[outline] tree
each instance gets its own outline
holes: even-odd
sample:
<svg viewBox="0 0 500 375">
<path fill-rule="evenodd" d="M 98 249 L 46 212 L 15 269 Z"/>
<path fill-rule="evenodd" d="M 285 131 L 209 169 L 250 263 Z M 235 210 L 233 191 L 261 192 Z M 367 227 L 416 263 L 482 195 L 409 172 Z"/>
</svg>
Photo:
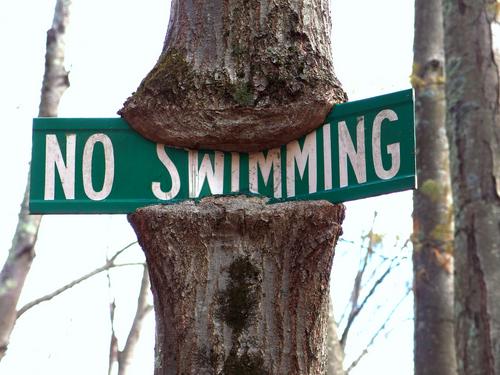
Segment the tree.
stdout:
<svg viewBox="0 0 500 375">
<path fill-rule="evenodd" d="M 413 232 L 414 297 L 415 303 L 414 339 L 415 345 L 414 356 L 415 374 L 420 375 L 433 374 L 452 375 L 456 374 L 456 365 L 453 320 L 453 224 L 449 167 L 449 155 L 445 127 L 444 58 L 442 14 L 441 1 L 427 1 L 415 0 L 414 64 L 412 82 L 415 92 L 415 109 L 417 141 L 417 171 L 420 188 L 414 191 Z"/>
<path fill-rule="evenodd" d="M 327 0 L 288 0 L 253 2 L 234 0 L 227 3 L 221 0 L 197 3 L 192 7 L 181 1 L 171 1 L 171 17 L 163 50 L 158 62 L 120 111 L 121 115 L 142 135 L 155 141 L 180 147 L 203 148 L 233 151 L 258 151 L 282 145 L 320 126 L 333 105 L 347 99 L 334 73 L 331 59 L 329 6 Z"/>
<path fill-rule="evenodd" d="M 459 374 L 500 374 L 500 288 L 500 243 L 499 239 L 500 217 L 500 129 L 499 92 L 500 86 L 498 57 L 494 49 L 495 35 L 492 29 L 498 13 L 498 3 L 486 0 L 470 2 L 444 0 L 444 7 L 447 117 L 446 124 L 450 147 L 451 173 L 453 192 L 455 231 L 454 240 L 455 268 L 455 319 L 456 341 Z"/>
<path fill-rule="evenodd" d="M 344 366 L 344 362 L 345 356 L 344 349 L 341 344 L 339 339 L 337 323 L 334 316 L 332 307 L 330 310 L 330 314 L 328 324 L 327 341 L 327 345 L 328 355 L 327 353 L 328 362 L 327 369 L 326 373 L 334 375 L 345 375 Z"/>
<path fill-rule="evenodd" d="M 344 211 L 343 206 L 320 202 L 301 202 L 266 205 L 263 198 L 239 197 L 209 197 L 200 202 L 142 208 L 128 217 L 145 252 L 150 274 L 157 323 L 155 374 L 323 374 L 326 366 L 325 335 L 327 326 L 329 278 L 334 246 L 340 232 Z M 227 2 L 218 0 L 210 2 L 172 2 L 171 19 L 162 54 L 158 62 L 120 112 L 141 134 L 155 141 L 181 147 L 207 147 L 223 150 L 254 151 L 276 146 L 321 125 L 332 104 L 347 99 L 335 77 L 330 55 L 328 2 L 323 0 L 309 1 L 289 0 L 250 2 L 238 0 Z"/>
<path fill-rule="evenodd" d="M 110 344 L 108 374 L 113 374 L 116 366 L 118 375 L 123 375 L 127 374 L 138 342 L 143 322 L 148 313 L 152 310 L 152 306 L 148 303 L 149 287 L 149 279 L 146 266 L 143 262 L 139 263 L 118 263 L 117 258 L 137 242 L 132 242 L 115 253 L 101 266 L 79 277 L 47 294 L 37 298 L 25 304 L 17 310 L 16 319 L 20 318 L 24 314 L 36 306 L 49 301 L 70 290 L 81 283 L 86 281 L 103 272 L 107 272 L 109 289 L 111 290 L 111 281 L 110 270 L 122 267 L 135 266 L 141 266 L 143 270 L 135 313 L 123 348 L 119 350 L 119 343 L 115 331 L 115 315 L 116 305 L 114 297 L 110 304 L 111 335 Z"/>
<path fill-rule="evenodd" d="M 134 351 L 138 342 L 144 319 L 148 313 L 152 310 L 152 306 L 148 302 L 147 298 L 150 290 L 149 275 L 145 264 L 142 276 L 136 310 L 123 350 L 119 350 L 118 346 L 119 342 L 114 329 L 116 304 L 114 298 L 110 304 L 111 335 L 110 344 L 108 375 L 113 374 L 114 364 L 118 366 L 117 375 L 126 375 L 129 371 L 129 367 L 132 360 Z M 108 282 L 111 290 L 111 279 L 108 272 Z"/>
<path fill-rule="evenodd" d="M 28 182 L 22 203 L 16 230 L 7 259 L 0 273 L 0 361 L 4 356 L 8 348 L 9 339 L 17 317 L 17 305 L 25 280 L 35 256 L 35 245 L 41 220 L 41 215 L 30 215 L 28 210 L 29 194 L 29 180 Z M 54 15 L 52 27 L 48 30 L 45 61 L 45 71 L 43 80 L 39 110 L 39 117 L 56 117 L 60 100 L 64 92 L 69 86 L 68 74 L 64 66 L 64 41 L 65 33 L 69 20 L 69 10 L 72 0 L 57 0 Z"/>
</svg>

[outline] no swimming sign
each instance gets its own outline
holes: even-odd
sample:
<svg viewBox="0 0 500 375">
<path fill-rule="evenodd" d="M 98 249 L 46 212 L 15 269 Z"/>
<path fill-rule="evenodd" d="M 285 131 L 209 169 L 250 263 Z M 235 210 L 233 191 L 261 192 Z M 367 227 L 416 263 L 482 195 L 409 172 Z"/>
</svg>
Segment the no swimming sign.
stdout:
<svg viewBox="0 0 500 375">
<path fill-rule="evenodd" d="M 294 200 L 326 199 L 334 203 L 415 188 L 415 147 L 412 90 L 406 90 L 373 98 L 336 105 L 327 118 L 324 125 L 300 139 L 274 149 L 259 152 L 247 153 L 178 149 L 146 140 L 134 131 L 121 118 L 34 118 L 31 175 L 30 208 L 32 213 L 128 213 L 142 206 L 170 203 L 188 199 L 196 199 L 211 195 L 236 194 L 256 194 L 268 196 L 271 202 Z"/>
</svg>

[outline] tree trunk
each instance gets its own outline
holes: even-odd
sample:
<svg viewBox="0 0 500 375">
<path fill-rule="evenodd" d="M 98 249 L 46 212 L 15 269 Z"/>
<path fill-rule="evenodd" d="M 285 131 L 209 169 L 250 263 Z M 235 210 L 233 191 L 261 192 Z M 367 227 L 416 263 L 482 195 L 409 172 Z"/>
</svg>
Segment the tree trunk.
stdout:
<svg viewBox="0 0 500 375">
<path fill-rule="evenodd" d="M 163 50 L 158 62 L 120 112 L 133 128 L 147 138 L 159 143 L 191 148 L 204 148 L 231 151 L 256 151 L 276 147 L 295 139 L 320 126 L 334 103 L 344 102 L 346 98 L 333 71 L 330 43 L 330 20 L 328 0 L 262 0 L 258 1 L 238 0 L 188 1 L 172 0 L 170 22 Z"/>
<path fill-rule="evenodd" d="M 150 290 L 149 273 L 145 265 L 144 268 L 137 304 L 136 312 L 125 344 L 123 350 L 117 352 L 118 371 L 116 375 L 126 375 L 129 373 L 129 369 L 133 359 L 134 352 L 138 343 L 144 320 L 148 313 L 152 310 L 152 306 L 148 303 L 147 298 Z"/>
<path fill-rule="evenodd" d="M 333 205 L 327 202 L 298 202 L 266 205 L 263 198 L 240 197 L 205 198 L 200 203 L 186 202 L 178 205 L 154 206 L 140 209 L 128 216 L 145 252 L 150 274 L 157 323 L 155 356 L 155 374 L 222 374 L 226 375 L 247 374 L 324 374 L 326 367 L 325 341 L 328 318 L 329 278 L 336 240 L 340 234 L 344 211 L 343 205 Z"/>
<path fill-rule="evenodd" d="M 414 204 L 413 217 L 414 229 L 413 236 L 414 296 L 415 300 L 414 365 L 416 375 L 457 375 L 453 318 L 453 228 L 448 143 L 445 126 L 444 57 L 442 11 L 441 0 L 430 1 L 416 0 L 415 9 L 414 64 L 412 80 L 415 91 L 415 106 L 417 141 L 417 165 L 420 188 L 414 192 Z"/>
<path fill-rule="evenodd" d="M 266 205 L 264 198 L 239 197 L 206 198 L 197 204 L 192 202 L 139 209 L 129 217 L 145 252 L 151 280 L 156 316 L 156 345 L 155 374 L 214 374 L 218 375 L 273 374 L 302 375 L 323 374 L 326 369 L 326 339 L 329 280 L 334 245 L 340 233 L 344 207 L 324 202 L 301 202 Z M 346 97 L 334 75 L 329 39 L 330 23 L 327 0 L 185 1 L 173 0 L 170 20 L 163 51 L 158 62 L 119 113 L 140 133 L 153 141 L 179 147 L 206 148 L 243 152 L 274 147 L 301 136 L 322 124 L 333 103 L 344 101 Z"/>
<path fill-rule="evenodd" d="M 446 73 L 447 127 L 450 145 L 455 227 L 455 275 L 456 339 L 459 374 L 500 374 L 500 218 L 500 161 L 499 62 L 493 48 L 495 39 L 492 28 L 498 9 L 497 2 L 482 0 L 471 2 L 445 0 L 444 5 Z"/>
<path fill-rule="evenodd" d="M 337 323 L 333 314 L 333 310 L 334 309 L 330 308 L 330 312 L 328 324 L 327 341 L 327 355 L 328 361 L 327 366 L 327 370 L 326 374 L 331 375 L 344 375 L 347 373 L 344 369 L 344 360 L 345 356 L 344 349 L 341 344 L 338 334 L 338 328 Z"/>
<path fill-rule="evenodd" d="M 0 273 L 0 360 L 5 356 L 11 333 L 16 321 L 17 312 L 16 307 L 27 275 L 30 269 L 35 253 L 34 248 L 41 219 L 41 215 L 30 215 L 28 210 L 29 194 L 29 178 L 22 204 L 16 230 L 8 257 Z M 64 67 L 64 42 L 65 32 L 69 19 L 70 0 L 58 0 L 56 4 L 52 26 L 47 33 L 47 38 L 45 62 L 45 71 L 43 80 L 39 110 L 39 117 L 56 117 L 60 100 L 65 90 L 69 87 L 68 74 Z"/>
</svg>

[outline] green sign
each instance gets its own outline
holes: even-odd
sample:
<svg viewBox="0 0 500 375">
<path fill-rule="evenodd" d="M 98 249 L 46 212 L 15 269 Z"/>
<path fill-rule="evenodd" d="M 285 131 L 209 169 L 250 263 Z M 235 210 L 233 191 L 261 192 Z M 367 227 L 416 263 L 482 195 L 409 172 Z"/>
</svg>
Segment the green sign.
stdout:
<svg viewBox="0 0 500 375">
<path fill-rule="evenodd" d="M 30 202 L 31 213 L 128 213 L 139 207 L 224 194 L 256 194 L 268 196 L 271 203 L 280 201 L 322 199 L 339 202 L 415 188 L 415 151 L 412 91 L 407 90 L 369 99 L 336 105 L 327 118 L 325 125 L 303 137 L 281 147 L 261 152 L 245 153 L 178 149 L 148 141 L 131 129 L 121 118 L 98 119 L 34 118 Z"/>
</svg>

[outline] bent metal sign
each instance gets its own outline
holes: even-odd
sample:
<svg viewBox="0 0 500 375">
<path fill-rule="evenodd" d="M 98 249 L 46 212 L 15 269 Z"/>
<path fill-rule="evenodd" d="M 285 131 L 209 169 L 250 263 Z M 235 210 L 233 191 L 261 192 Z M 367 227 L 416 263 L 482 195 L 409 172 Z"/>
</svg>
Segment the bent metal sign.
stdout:
<svg viewBox="0 0 500 375">
<path fill-rule="evenodd" d="M 105 119 L 34 118 L 31 175 L 30 208 L 32 213 L 127 213 L 146 205 L 170 203 L 188 199 L 195 199 L 211 195 L 234 194 L 255 194 L 267 196 L 271 202 L 298 200 L 325 199 L 335 203 L 408 189 L 415 187 L 415 151 L 412 91 L 407 90 L 369 99 L 335 105 L 323 126 L 303 137 L 280 147 L 261 152 L 247 153 L 178 149 L 146 140 L 134 131 L 121 118 Z"/>
</svg>

